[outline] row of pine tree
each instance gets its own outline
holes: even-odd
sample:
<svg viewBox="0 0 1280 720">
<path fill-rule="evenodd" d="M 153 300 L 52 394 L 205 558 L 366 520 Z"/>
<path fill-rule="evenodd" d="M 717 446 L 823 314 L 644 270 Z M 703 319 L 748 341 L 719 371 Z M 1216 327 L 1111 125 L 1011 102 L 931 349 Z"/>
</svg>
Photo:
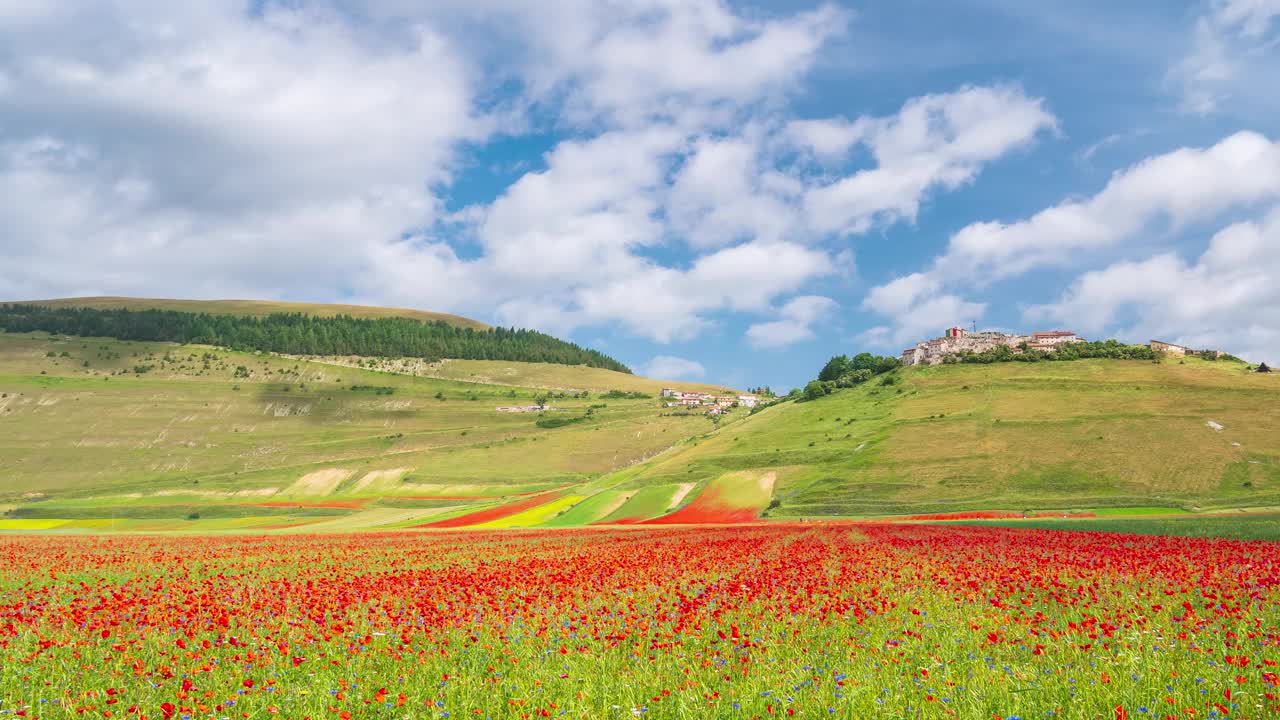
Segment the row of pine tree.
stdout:
<svg viewBox="0 0 1280 720">
<path fill-rule="evenodd" d="M 26 304 L 0 304 L 0 329 L 11 333 L 41 331 L 63 335 L 218 345 L 242 351 L 265 351 L 304 355 L 350 355 L 384 357 L 405 357 L 499 360 L 581 365 L 630 373 L 631 369 L 605 354 L 532 330 L 500 328 L 481 330 L 454 326 L 442 321 L 426 322 L 404 318 L 358 318 L 347 316 L 320 317 L 294 313 L 281 313 L 260 317 L 153 310 L 57 308 Z"/>
</svg>

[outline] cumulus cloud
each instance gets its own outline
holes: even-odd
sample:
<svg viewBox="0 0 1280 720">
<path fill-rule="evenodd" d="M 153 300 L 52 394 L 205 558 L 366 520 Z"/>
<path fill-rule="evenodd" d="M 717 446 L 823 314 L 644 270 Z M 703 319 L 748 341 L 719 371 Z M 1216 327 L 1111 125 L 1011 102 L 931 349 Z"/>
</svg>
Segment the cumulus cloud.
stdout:
<svg viewBox="0 0 1280 720">
<path fill-rule="evenodd" d="M 865 143 L 878 165 L 806 191 L 805 208 L 809 223 L 820 232 L 861 233 L 877 221 L 914 220 L 926 192 L 934 188 L 952 189 L 972 181 L 984 164 L 1030 142 L 1041 131 L 1056 127 L 1056 118 L 1043 107 L 1043 100 L 1027 97 L 1019 88 L 1001 86 L 995 87 L 968 87 L 952 93 L 925 96 L 909 100 L 896 116 L 861 119 L 846 125 L 830 122 L 790 126 L 790 137 L 820 154 L 844 153 L 852 143 Z"/>
<path fill-rule="evenodd" d="M 591 0 L 575 0 L 553 3 L 499 3 L 525 31 L 521 39 L 529 44 L 530 62 L 524 71 L 536 96 L 563 92 L 567 97 L 565 116 L 571 121 L 629 126 L 648 124 L 657 119 L 695 128 L 764 97 L 786 91 L 813 63 L 826 40 L 844 31 L 848 13 L 831 4 L 823 4 L 814 10 L 766 20 L 748 18 L 719 0 L 602 3 Z"/>
<path fill-rule="evenodd" d="M 652 378 L 669 380 L 692 379 L 698 379 L 704 377 L 706 372 L 704 367 L 701 363 L 691 360 L 674 356 L 664 355 L 658 355 L 645 364 L 642 371 L 644 375 Z"/>
<path fill-rule="evenodd" d="M 1089 333 L 1110 330 L 1137 343 L 1156 338 L 1198 348 L 1224 349 L 1258 361 L 1274 361 L 1280 351 L 1280 274 L 1280 206 L 1259 220 L 1234 223 L 1215 233 L 1199 258 L 1191 263 L 1174 253 L 1163 253 L 1144 260 L 1119 262 L 1081 275 L 1056 303 L 1031 307 L 1026 312 L 1029 319 L 1068 322 Z"/>
<path fill-rule="evenodd" d="M 1074 253 L 1114 245 L 1163 219 L 1176 226 L 1210 218 L 1234 207 L 1241 207 L 1280 196 L 1280 144 L 1254 132 L 1239 132 L 1207 148 L 1184 148 L 1145 160 L 1114 176 L 1102 191 L 1085 200 L 1068 201 L 1042 211 L 1027 220 L 1012 223 L 982 222 L 967 226 L 951 237 L 946 254 L 935 263 L 944 273 L 993 279 L 1021 273 L 1033 268 L 1070 261 Z"/>
<path fill-rule="evenodd" d="M 1071 265 L 1117 246 L 1161 224 L 1174 229 L 1217 218 L 1230 211 L 1251 208 L 1280 198 L 1280 143 L 1253 132 L 1240 132 L 1206 148 L 1184 148 L 1147 159 L 1113 176 L 1103 189 L 1089 198 L 1065 201 L 1018 222 L 979 222 L 966 226 L 951 237 L 946 252 L 934 260 L 929 268 L 872 289 L 863 304 L 867 309 L 890 318 L 893 324 L 876 329 L 874 337 L 896 341 L 910 338 L 918 329 L 980 317 L 983 304 L 966 301 L 956 293 L 958 287 L 981 288 L 996 280 L 1016 276 L 1041 267 Z"/>
<path fill-rule="evenodd" d="M 829 40 L 844 30 L 849 14 L 829 3 L 803 12 L 747 13 L 719 0 L 528 3 L 494 0 L 364 3 L 323 0 L 239 5 L 109 1 L 90 4 L 53 0 L 0 11 L 0 145 L 0 298 L 103 294 L 344 300 L 458 312 L 563 334 L 593 325 L 665 343 L 693 338 L 733 312 L 759 319 L 747 340 L 777 347 L 812 336 L 822 301 L 788 297 L 848 264 L 842 236 L 914 217 L 928 193 L 969 183 L 982 167 L 1056 124 L 1041 102 L 1012 87 L 972 88 L 912 100 L 888 117 L 788 119 L 787 104 Z M 499 137 L 544 130 L 549 123 L 556 142 L 526 172 L 465 209 L 445 200 L 478 148 Z M 866 148 L 875 166 L 850 170 L 854 149 Z"/>
<path fill-rule="evenodd" d="M 0 293 L 12 297 L 83 292 L 283 295 L 313 297 L 346 286 L 374 246 L 431 221 L 439 204 L 425 186 L 447 179 L 457 143 L 486 137 L 489 123 L 474 112 L 471 69 L 445 37 L 423 26 L 392 38 L 367 34 L 326 9 L 268 6 L 260 17 L 248 17 L 232 4 L 52 3 L 41 12 L 0 21 L 0 41 L 8 50 L 0 61 L 0 218 L 0 247 L 11 261 L 0 267 Z"/>
<path fill-rule="evenodd" d="M 941 328 L 958 325 L 962 326 L 970 322 L 980 320 L 986 312 L 987 303 L 969 301 L 955 294 L 940 295 L 923 297 L 918 301 L 904 307 L 892 317 L 892 324 L 875 326 L 863 333 L 862 339 L 871 345 L 884 348 L 893 348 L 915 343 L 924 338 L 936 336 Z"/>
<path fill-rule="evenodd" d="M 828 297 L 811 295 L 794 297 L 781 307 L 778 312 L 780 319 L 751 325 L 748 329 L 747 338 L 754 346 L 762 348 L 780 348 L 814 338 L 813 324 L 830 316 L 837 306 L 835 301 Z"/>
</svg>

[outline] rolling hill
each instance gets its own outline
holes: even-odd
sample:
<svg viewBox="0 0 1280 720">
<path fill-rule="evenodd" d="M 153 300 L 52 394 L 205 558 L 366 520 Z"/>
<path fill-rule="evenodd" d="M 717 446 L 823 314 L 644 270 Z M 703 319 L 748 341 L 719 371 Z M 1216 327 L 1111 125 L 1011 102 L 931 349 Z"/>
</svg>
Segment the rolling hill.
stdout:
<svg viewBox="0 0 1280 720">
<path fill-rule="evenodd" d="M 861 516 L 994 510 L 1082 511 L 1153 506 L 1173 511 L 1280 505 L 1280 376 L 1251 373 L 1243 363 L 1188 359 L 1181 361 L 1086 360 L 1050 363 L 1010 363 L 904 368 L 880 379 L 812 401 L 784 403 L 618 474 L 619 490 L 693 482 L 701 486 L 733 472 L 776 472 L 771 517 Z"/>
<path fill-rule="evenodd" d="M 298 356 L 206 346 L 9 332 L 0 337 L 0 531 L 287 532 L 393 529 L 548 527 L 926 515 L 942 513 L 1170 513 L 1280 506 L 1280 375 L 1258 375 L 1237 362 L 1101 360 L 901 368 L 863 384 L 809 402 L 786 401 L 750 414 L 740 407 L 720 421 L 666 406 L 655 396 L 664 385 L 702 392 L 733 392 L 715 385 L 664 382 L 592 366 L 510 361 L 351 356 Z M 499 407 L 532 405 L 544 398 L 552 408 L 542 412 L 499 412 Z"/>
</svg>

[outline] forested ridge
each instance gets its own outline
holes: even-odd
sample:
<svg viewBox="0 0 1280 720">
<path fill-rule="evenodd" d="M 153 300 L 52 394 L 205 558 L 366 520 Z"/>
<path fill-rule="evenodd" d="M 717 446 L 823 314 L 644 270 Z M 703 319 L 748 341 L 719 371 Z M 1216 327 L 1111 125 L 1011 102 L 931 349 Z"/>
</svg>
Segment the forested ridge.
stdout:
<svg viewBox="0 0 1280 720">
<path fill-rule="evenodd" d="M 303 355 L 342 355 L 497 360 L 582 365 L 630 373 L 631 369 L 607 355 L 533 330 L 500 328 L 485 330 L 457 327 L 441 321 L 426 322 L 404 318 L 356 318 L 344 315 L 324 317 L 284 312 L 260 317 L 161 310 L 98 309 L 71 307 L 50 307 L 28 304 L 4 304 L 0 306 L 0 329 L 9 332 L 43 331 L 63 335 L 218 345 L 238 350 L 276 352 Z"/>
</svg>

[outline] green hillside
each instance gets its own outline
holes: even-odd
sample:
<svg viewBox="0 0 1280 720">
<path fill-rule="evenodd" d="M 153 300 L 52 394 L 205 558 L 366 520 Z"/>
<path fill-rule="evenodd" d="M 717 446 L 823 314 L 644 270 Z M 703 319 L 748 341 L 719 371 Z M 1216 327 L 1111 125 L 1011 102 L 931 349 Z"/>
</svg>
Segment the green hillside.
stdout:
<svg viewBox="0 0 1280 720">
<path fill-rule="evenodd" d="M 1280 508 L 1280 376 L 1252 373 L 1238 361 L 1093 359 L 1065 362 L 971 364 L 902 368 L 807 402 L 787 401 L 754 413 L 738 407 L 719 420 L 667 406 L 656 396 L 660 388 L 733 392 L 718 386 L 667 382 L 582 365 L 365 356 L 293 356 L 195 345 L 0 331 L 0 532 L 309 532 L 433 528 L 568 527 L 607 524 L 741 522 L 757 519 L 860 517 L 986 511 L 1126 515 Z M 498 407 L 534 405 L 543 399 L 552 407 L 544 412 L 499 412 Z"/>
<path fill-rule="evenodd" d="M 771 517 L 857 516 L 999 509 L 1018 511 L 1144 506 L 1196 509 L 1280 505 L 1280 375 L 1251 374 L 1241 362 L 1087 360 L 1052 363 L 1013 363 L 905 368 L 877 380 L 812 401 L 784 403 L 617 475 L 619 490 L 693 482 L 702 485 L 736 470 L 776 470 Z"/>
<path fill-rule="evenodd" d="M 683 439 L 714 428 L 708 417 L 669 414 L 655 396 L 635 395 L 637 381 L 647 389 L 660 383 L 624 373 L 565 365 L 515 371 L 515 377 L 537 377 L 592 390 L 570 392 L 402 374 L 270 354 L 237 352 L 208 346 L 49 335 L 45 333 L 0 333 L 0 510 L 7 510 L 14 529 L 69 519 L 90 530 L 108 518 L 137 529 L 205 528 L 276 527 L 349 515 L 354 526 L 385 526 L 502 502 L 505 497 L 579 485 L 662 452 Z M 552 408 L 543 413 L 497 412 L 499 406 L 531 406 L 542 398 Z M 542 418 L 576 420 L 558 427 L 539 426 Z M 631 395 L 607 394 L 610 378 Z"/>
</svg>

